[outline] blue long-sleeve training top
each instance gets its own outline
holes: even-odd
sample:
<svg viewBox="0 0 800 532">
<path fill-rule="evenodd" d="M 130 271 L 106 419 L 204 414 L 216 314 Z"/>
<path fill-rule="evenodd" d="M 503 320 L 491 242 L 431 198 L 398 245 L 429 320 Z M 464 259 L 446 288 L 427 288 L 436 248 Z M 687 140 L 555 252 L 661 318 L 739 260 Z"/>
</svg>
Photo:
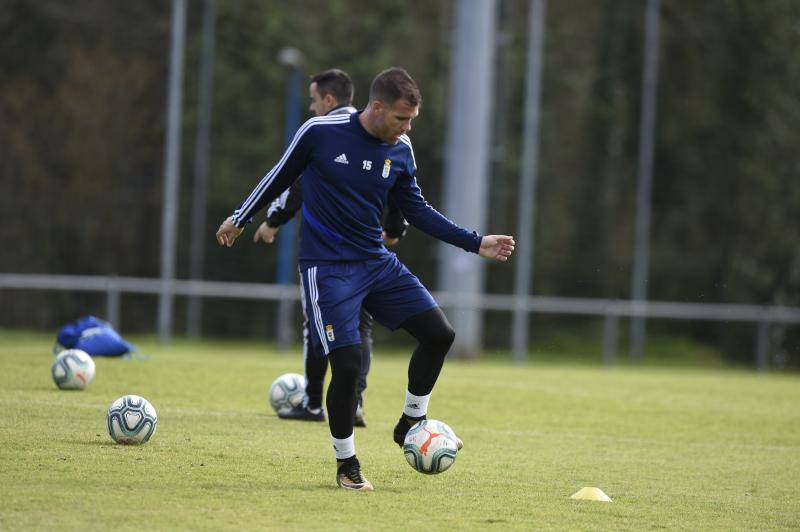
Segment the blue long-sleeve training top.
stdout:
<svg viewBox="0 0 800 532">
<path fill-rule="evenodd" d="M 416 181 L 416 165 L 410 139 L 404 134 L 395 145 L 390 145 L 369 134 L 358 121 L 359 113 L 311 118 L 300 127 L 283 156 L 234 212 L 233 223 L 242 228 L 261 209 L 278 196 L 298 178 L 302 176 L 303 218 L 301 227 L 300 264 L 304 267 L 326 262 L 361 261 L 380 257 L 388 253 L 381 238 L 381 215 L 390 193 L 410 224 L 436 238 L 476 254 L 480 246 L 481 236 L 460 227 L 442 215 L 426 202 Z"/>
</svg>

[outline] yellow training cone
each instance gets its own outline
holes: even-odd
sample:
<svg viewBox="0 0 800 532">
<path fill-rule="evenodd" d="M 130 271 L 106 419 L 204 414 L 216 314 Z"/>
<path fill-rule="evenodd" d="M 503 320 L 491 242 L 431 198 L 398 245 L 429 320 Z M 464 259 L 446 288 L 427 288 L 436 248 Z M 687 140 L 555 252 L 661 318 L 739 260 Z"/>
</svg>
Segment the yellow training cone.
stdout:
<svg viewBox="0 0 800 532">
<path fill-rule="evenodd" d="M 584 487 L 570 497 L 573 499 L 586 500 L 608 502 L 613 502 L 601 489 L 594 487 Z"/>
</svg>

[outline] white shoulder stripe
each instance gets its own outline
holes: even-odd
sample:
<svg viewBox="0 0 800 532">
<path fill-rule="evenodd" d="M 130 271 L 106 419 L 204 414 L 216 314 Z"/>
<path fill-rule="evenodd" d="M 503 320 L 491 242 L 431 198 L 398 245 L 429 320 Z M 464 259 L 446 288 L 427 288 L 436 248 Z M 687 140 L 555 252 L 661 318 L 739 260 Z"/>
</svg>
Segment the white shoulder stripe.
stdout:
<svg viewBox="0 0 800 532">
<path fill-rule="evenodd" d="M 313 117 L 306 121 L 306 123 L 315 122 L 315 123 L 334 122 L 347 122 L 350 118 L 349 114 L 338 113 L 338 114 L 325 115 L 318 117 Z"/>
<path fill-rule="evenodd" d="M 399 137 L 400 142 L 401 141 L 408 146 L 411 152 L 412 160 L 413 163 L 416 171 L 417 165 L 415 159 L 414 153 L 410 138 L 405 134 L 404 134 Z"/>
<path fill-rule="evenodd" d="M 262 195 L 264 191 L 270 184 L 283 167 L 290 154 L 304 134 L 312 127 L 318 125 L 339 124 L 349 122 L 351 116 L 347 115 L 334 115 L 332 116 L 327 116 L 311 118 L 302 125 L 295 135 L 290 145 L 285 151 L 281 159 L 259 183 L 242 205 L 234 214 L 234 222 L 238 224 L 243 219 L 250 218 L 249 211 Z"/>
</svg>

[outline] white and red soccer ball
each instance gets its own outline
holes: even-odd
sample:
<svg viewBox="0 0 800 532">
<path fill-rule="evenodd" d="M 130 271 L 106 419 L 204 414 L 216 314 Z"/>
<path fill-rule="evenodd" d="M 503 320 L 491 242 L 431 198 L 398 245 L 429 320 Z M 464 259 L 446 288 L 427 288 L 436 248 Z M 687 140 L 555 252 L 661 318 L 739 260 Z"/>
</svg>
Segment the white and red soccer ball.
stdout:
<svg viewBox="0 0 800 532">
<path fill-rule="evenodd" d="M 406 436 L 403 447 L 405 458 L 414 469 L 425 474 L 437 474 L 445 471 L 451 467 L 455 461 L 458 450 L 458 438 L 450 427 L 443 422 L 432 419 L 425 419 L 412 426 Z"/>
<path fill-rule="evenodd" d="M 95 375 L 95 364 L 92 358 L 84 351 L 77 349 L 70 349 L 60 352 L 57 356 L 52 366 L 51 371 L 52 377 L 55 383 L 60 389 L 71 390 L 83 390 L 90 384 Z"/>
</svg>

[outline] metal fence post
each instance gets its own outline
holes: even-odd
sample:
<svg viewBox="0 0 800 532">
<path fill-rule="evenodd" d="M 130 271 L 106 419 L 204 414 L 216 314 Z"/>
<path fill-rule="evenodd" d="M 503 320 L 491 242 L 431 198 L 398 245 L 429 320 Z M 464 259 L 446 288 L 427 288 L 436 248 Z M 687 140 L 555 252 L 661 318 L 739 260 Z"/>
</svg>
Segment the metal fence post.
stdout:
<svg viewBox="0 0 800 532">
<path fill-rule="evenodd" d="M 514 292 L 519 301 L 530 296 L 534 264 L 535 240 L 536 186 L 538 170 L 539 138 L 544 38 L 545 28 L 545 0 L 530 0 L 529 39 L 524 117 L 522 168 L 520 179 L 518 203 L 518 223 L 516 237 L 521 246 L 516 255 L 514 276 Z M 528 360 L 529 327 L 529 312 L 527 306 L 517 304 L 513 314 L 512 337 L 513 360 L 518 364 Z"/>
<path fill-rule="evenodd" d="M 115 277 L 108 277 L 108 286 L 106 294 L 106 320 L 114 326 L 114 327 L 119 328 L 121 319 L 120 308 L 120 290 L 119 285 Z"/>
<path fill-rule="evenodd" d="M 162 290 L 159 294 L 158 319 L 158 329 L 160 341 L 164 343 L 170 340 L 172 332 L 174 295 L 172 289 L 176 266 L 177 222 L 179 203 L 180 153 L 181 139 L 182 90 L 184 62 L 186 9 L 186 0 L 173 0 L 170 40 L 170 55 L 168 79 L 167 111 L 164 166 L 164 191 L 161 228 L 161 270 Z"/>
<path fill-rule="evenodd" d="M 201 280 L 204 272 L 205 243 L 207 238 L 206 213 L 210 150 L 210 137 L 212 114 L 213 60 L 215 44 L 215 23 L 216 17 L 215 0 L 205 0 L 203 9 L 202 42 L 198 88 L 197 119 L 194 154 L 194 184 L 192 194 L 192 214 L 189 269 L 190 279 Z M 187 299 L 187 334 L 193 338 L 199 337 L 202 329 L 203 297 L 192 296 Z"/>
<path fill-rule="evenodd" d="M 303 88 L 302 64 L 304 57 L 300 50 L 291 47 L 280 50 L 278 57 L 279 62 L 290 67 L 287 83 L 286 114 L 285 125 L 285 145 L 288 150 L 294 136 L 301 124 L 301 102 L 300 98 Z M 297 238 L 296 230 L 297 222 L 293 219 L 282 226 L 277 238 L 276 246 L 278 251 L 276 278 L 276 283 L 282 285 L 289 285 L 293 284 L 297 274 L 297 265 L 295 245 Z M 275 326 L 276 330 L 276 347 L 283 352 L 289 348 L 294 338 L 293 319 L 294 301 L 281 300 L 278 304 Z"/>
<path fill-rule="evenodd" d="M 640 122 L 635 231 L 635 242 L 631 299 L 637 301 L 646 300 L 648 296 L 649 247 L 652 203 L 653 160 L 655 145 L 656 110 L 657 98 L 660 7 L 660 0 L 647 0 L 645 23 L 642 101 Z M 637 359 L 643 356 L 646 332 L 645 316 L 632 317 L 630 332 L 630 358 Z"/>
<path fill-rule="evenodd" d="M 462 0 L 455 3 L 452 58 L 450 69 L 450 96 L 448 103 L 443 191 L 442 202 L 443 212 L 455 222 L 481 232 L 486 230 L 488 208 L 491 135 L 492 127 L 474 127 L 474 124 L 491 124 L 493 102 L 497 6 L 498 0 Z M 475 254 L 468 254 L 441 241 L 438 254 L 438 286 L 440 290 L 480 295 L 484 293 L 486 263 Z M 450 351 L 450 357 L 475 358 L 481 350 L 483 343 L 483 309 L 456 305 L 447 307 L 446 314 L 457 334 Z"/>
</svg>

